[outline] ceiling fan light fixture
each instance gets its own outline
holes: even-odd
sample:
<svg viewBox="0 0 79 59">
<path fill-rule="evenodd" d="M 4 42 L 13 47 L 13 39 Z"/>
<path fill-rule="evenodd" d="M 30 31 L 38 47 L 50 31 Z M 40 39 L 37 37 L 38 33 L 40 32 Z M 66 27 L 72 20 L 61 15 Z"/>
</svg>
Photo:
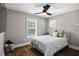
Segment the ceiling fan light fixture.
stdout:
<svg viewBox="0 0 79 59">
<path fill-rule="evenodd" d="M 47 15 L 51 16 L 52 14 L 48 12 L 47 12 L 50 7 L 49 3 L 48 5 L 47 3 L 44 7 L 43 5 L 43 9 L 42 12 L 35 13 L 36 14 L 41 14 L 42 13 L 43 15 Z"/>
<path fill-rule="evenodd" d="M 42 15 L 48 15 L 46 13 L 42 13 Z"/>
</svg>

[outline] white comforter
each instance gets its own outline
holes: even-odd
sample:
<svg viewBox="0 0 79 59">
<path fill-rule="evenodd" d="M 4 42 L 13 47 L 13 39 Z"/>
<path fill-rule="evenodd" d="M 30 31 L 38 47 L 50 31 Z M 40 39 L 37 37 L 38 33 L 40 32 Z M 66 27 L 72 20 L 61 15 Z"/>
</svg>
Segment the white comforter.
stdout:
<svg viewBox="0 0 79 59">
<path fill-rule="evenodd" d="M 38 46 L 43 52 L 45 56 L 50 56 L 55 54 L 53 53 L 55 53 L 67 45 L 68 45 L 67 40 L 67 38 L 66 37 L 62 38 L 59 38 L 48 35 L 44 35 L 46 36 L 40 36 L 34 37 L 32 38 L 32 42 Z"/>
</svg>

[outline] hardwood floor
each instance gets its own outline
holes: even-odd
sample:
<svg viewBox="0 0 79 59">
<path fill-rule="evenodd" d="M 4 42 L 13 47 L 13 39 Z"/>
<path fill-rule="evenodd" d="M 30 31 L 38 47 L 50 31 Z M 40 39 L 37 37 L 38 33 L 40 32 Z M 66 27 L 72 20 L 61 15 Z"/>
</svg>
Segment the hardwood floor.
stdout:
<svg viewBox="0 0 79 59">
<path fill-rule="evenodd" d="M 55 56 L 79 56 L 79 51 L 77 50 L 72 49 L 68 47 L 65 47 L 65 48 L 56 53 Z"/>
<path fill-rule="evenodd" d="M 5 55 L 8 56 L 42 56 L 44 55 L 40 53 L 37 49 L 33 48 L 32 49 L 32 45 L 26 45 L 28 46 L 24 46 L 17 48 L 10 52 Z M 65 48 L 56 53 L 54 56 L 79 56 L 79 51 L 66 47 Z"/>
</svg>

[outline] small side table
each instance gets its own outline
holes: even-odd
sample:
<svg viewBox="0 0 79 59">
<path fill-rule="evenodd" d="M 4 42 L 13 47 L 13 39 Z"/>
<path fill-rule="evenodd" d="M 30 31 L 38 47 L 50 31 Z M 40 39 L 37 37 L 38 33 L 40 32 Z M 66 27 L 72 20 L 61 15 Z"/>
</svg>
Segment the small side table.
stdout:
<svg viewBox="0 0 79 59">
<path fill-rule="evenodd" d="M 5 43 L 4 48 L 5 55 L 13 50 L 12 45 L 13 44 L 10 45 L 6 44 Z"/>
</svg>

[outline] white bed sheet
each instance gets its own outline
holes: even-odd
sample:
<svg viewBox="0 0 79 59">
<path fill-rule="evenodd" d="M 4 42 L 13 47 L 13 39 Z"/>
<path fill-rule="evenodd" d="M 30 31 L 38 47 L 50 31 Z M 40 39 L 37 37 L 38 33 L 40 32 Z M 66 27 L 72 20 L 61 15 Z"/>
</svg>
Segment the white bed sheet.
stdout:
<svg viewBox="0 0 79 59">
<path fill-rule="evenodd" d="M 34 37 L 32 38 L 32 42 L 38 46 L 43 52 L 45 56 L 52 56 L 53 55 L 58 51 L 67 45 L 68 45 L 67 38 L 66 37 L 60 38 L 55 37 L 48 35 L 43 35 L 45 36 L 40 36 Z"/>
</svg>

